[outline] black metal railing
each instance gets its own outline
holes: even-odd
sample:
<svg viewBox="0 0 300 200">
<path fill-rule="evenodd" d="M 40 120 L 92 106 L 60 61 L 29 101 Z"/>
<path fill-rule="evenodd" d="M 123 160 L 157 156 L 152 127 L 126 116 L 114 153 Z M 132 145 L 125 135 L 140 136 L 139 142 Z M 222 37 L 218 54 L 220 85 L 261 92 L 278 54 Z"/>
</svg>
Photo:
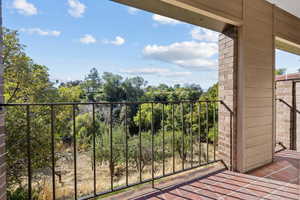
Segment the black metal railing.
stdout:
<svg viewBox="0 0 300 200">
<path fill-rule="evenodd" d="M 38 154 L 34 139 L 37 137 L 49 132 L 49 152 L 51 155 L 46 159 L 49 163 L 51 182 L 51 199 L 60 199 L 57 195 L 57 179 L 58 173 L 56 169 L 57 161 L 57 141 L 58 123 L 65 124 L 59 117 L 63 116 L 66 121 L 70 123 L 71 136 L 70 140 L 72 145 L 73 167 L 73 177 L 74 199 L 89 199 L 107 194 L 140 184 L 151 182 L 154 188 L 155 180 L 220 161 L 217 154 L 218 140 L 217 136 L 218 132 L 218 112 L 220 105 L 232 115 L 232 111 L 226 105 L 223 101 L 206 101 L 146 102 L 145 102 L 106 102 L 84 103 L 52 103 L 20 104 L 1 104 L 0 106 L 5 109 L 8 115 L 12 108 L 16 108 L 21 109 L 20 115 L 23 117 L 24 127 L 20 125 L 20 121 L 10 122 L 17 127 L 23 127 L 26 140 L 23 140 L 25 144 L 26 150 L 25 156 L 27 171 L 22 178 L 26 177 L 28 195 L 28 199 L 34 199 L 33 196 L 35 184 L 33 178 L 33 167 L 36 161 L 33 157 Z M 92 134 L 89 141 L 92 165 L 92 188 L 90 193 L 82 195 L 78 186 L 78 181 L 80 177 L 78 175 L 78 163 L 79 141 L 78 123 L 77 118 L 81 107 L 85 107 L 85 111 L 91 115 L 91 126 Z M 123 163 L 125 170 L 125 181 L 124 185 L 120 186 L 115 185 L 115 176 L 114 172 L 115 162 L 114 147 L 121 144 L 114 143 L 114 127 L 119 123 L 124 128 L 122 132 L 124 137 L 123 150 Z M 103 181 L 97 175 L 97 168 L 104 167 L 97 165 L 97 152 L 98 154 L 97 143 L 99 136 L 103 143 L 109 141 L 108 166 L 110 172 L 109 177 L 109 189 L 104 191 L 99 191 L 97 184 Z M 130 172 L 129 168 L 132 155 L 129 155 L 132 136 L 137 139 L 134 157 L 137 161 L 138 181 L 131 183 L 129 182 Z M 36 108 L 43 108 L 43 115 L 47 116 L 45 119 L 47 125 L 44 129 L 45 133 L 43 131 L 33 135 L 33 127 L 36 122 L 33 113 L 38 112 Z M 151 175 L 150 178 L 143 178 L 143 159 L 151 160 L 149 167 Z M 101 135 L 105 134 L 99 130 L 99 120 L 107 127 L 109 140 L 103 140 Z M 162 144 L 158 149 L 155 138 L 160 134 Z M 156 151 L 162 151 L 160 155 L 162 162 L 156 162 Z M 144 148 L 147 142 L 150 151 L 149 154 L 143 155 Z M 166 170 L 167 159 L 170 159 L 170 170 Z M 115 120 L 117 113 L 119 117 L 123 112 L 122 120 Z M 156 170 L 162 166 L 162 174 L 157 174 Z M 149 131 L 149 137 L 144 138 L 143 133 Z M 129 119 L 134 119 L 134 126 Z M 67 114 L 60 113 L 64 109 Z M 206 155 L 203 161 L 202 155 Z M 178 160 L 182 163 L 178 166 Z M 8 135 L 11 130 L 7 130 Z"/>
<path fill-rule="evenodd" d="M 280 105 L 278 104 L 284 105 L 288 110 L 285 112 L 290 114 L 285 116 L 287 117 L 286 118 L 276 122 L 278 126 L 280 123 L 284 123 L 289 122 L 290 130 L 285 130 L 285 133 L 280 133 L 283 138 L 287 136 L 288 136 L 289 143 L 287 143 L 284 141 L 277 141 L 278 140 L 277 138 L 278 136 L 276 132 L 276 146 L 277 145 L 278 145 L 283 148 L 277 151 L 281 151 L 287 149 L 287 145 L 291 150 L 296 150 L 297 143 L 296 142 L 297 129 L 298 125 L 297 121 L 297 117 L 300 113 L 300 112 L 297 108 L 295 102 L 293 101 L 294 102 L 292 105 L 283 99 L 279 98 L 275 100 L 277 101 L 275 102 L 279 102 L 275 105 Z M 278 113 L 276 109 L 276 114 L 278 118 Z"/>
</svg>

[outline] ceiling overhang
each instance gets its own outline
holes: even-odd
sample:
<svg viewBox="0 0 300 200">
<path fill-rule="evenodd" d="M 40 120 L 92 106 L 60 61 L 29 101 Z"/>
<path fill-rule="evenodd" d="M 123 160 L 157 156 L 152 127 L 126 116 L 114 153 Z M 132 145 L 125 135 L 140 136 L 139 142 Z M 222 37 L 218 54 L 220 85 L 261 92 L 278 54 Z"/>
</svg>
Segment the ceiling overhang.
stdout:
<svg viewBox="0 0 300 200">
<path fill-rule="evenodd" d="M 187 0 L 111 0 L 116 2 L 147 11 L 195 25 L 210 29 L 215 31 L 222 32 L 230 25 L 239 26 L 243 25 L 243 13 L 245 8 L 243 6 L 243 0 L 232 0 L 228 1 L 210 0 L 197 1 Z M 300 41 L 297 36 L 292 39 L 288 37 L 281 37 L 285 34 L 273 33 L 278 37 L 275 37 L 275 42 L 276 48 L 296 54 L 300 55 Z M 266 0 L 273 3 L 277 2 L 278 6 L 291 16 L 286 19 L 296 21 L 299 19 L 300 24 L 300 19 L 296 17 L 289 12 L 293 6 L 286 2 L 292 2 L 299 7 L 299 17 L 300 15 L 300 5 L 299 0 Z M 287 32 L 281 28 L 281 33 Z M 289 34 L 295 35 L 292 30 Z M 283 6 L 289 6 L 289 9 Z M 293 11 L 295 14 L 295 9 Z"/>
<path fill-rule="evenodd" d="M 227 23 L 223 20 L 213 18 L 211 14 L 210 16 L 207 11 L 204 11 L 200 9 L 187 5 L 176 0 L 111 0 L 113 1 L 133 7 L 151 12 L 157 14 L 178 20 L 191 24 L 199 26 L 210 29 L 216 31 L 221 32 L 227 27 Z"/>
<path fill-rule="evenodd" d="M 300 45 L 292 42 L 288 40 L 278 37 L 275 37 L 275 42 L 276 48 L 281 50 L 286 51 L 290 53 L 297 54 L 295 55 L 300 55 Z"/>
</svg>

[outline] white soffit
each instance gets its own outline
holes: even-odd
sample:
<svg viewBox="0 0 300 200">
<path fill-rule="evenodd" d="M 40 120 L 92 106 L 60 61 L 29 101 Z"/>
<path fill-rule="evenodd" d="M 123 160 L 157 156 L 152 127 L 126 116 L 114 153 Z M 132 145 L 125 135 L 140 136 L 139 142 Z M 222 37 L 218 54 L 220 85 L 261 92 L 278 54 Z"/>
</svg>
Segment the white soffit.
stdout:
<svg viewBox="0 0 300 200">
<path fill-rule="evenodd" d="M 267 0 L 267 1 L 276 5 L 281 8 L 298 17 L 299 19 L 300 17 L 300 0 Z"/>
</svg>

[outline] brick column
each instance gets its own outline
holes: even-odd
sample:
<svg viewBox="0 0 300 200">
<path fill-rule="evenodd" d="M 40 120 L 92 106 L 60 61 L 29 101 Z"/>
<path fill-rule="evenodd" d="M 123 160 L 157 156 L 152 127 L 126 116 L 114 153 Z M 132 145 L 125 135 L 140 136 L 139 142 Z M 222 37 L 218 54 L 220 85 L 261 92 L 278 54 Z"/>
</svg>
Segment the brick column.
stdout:
<svg viewBox="0 0 300 200">
<path fill-rule="evenodd" d="M 222 159 L 226 164 L 229 168 L 231 165 L 231 156 L 232 158 L 232 169 L 235 170 L 236 168 L 236 119 L 235 120 L 236 113 L 237 93 L 236 95 L 237 87 L 237 48 L 238 50 L 237 41 L 237 30 L 233 27 L 228 27 L 219 37 L 219 99 L 223 101 L 233 113 L 230 113 L 229 111 L 225 106 L 221 104 L 219 110 L 219 132 L 218 149 L 218 153 L 219 159 Z M 233 145 L 230 145 L 232 141 Z"/>
<path fill-rule="evenodd" d="M 0 112 L 0 200 L 6 200 L 6 175 L 5 156 L 5 142 L 4 123 L 4 114 L 2 110 Z M 3 62 L 2 57 L 3 45 L 2 34 L 2 30 L 0 30 L 0 103 L 3 103 Z M 0 24 L 2 28 L 2 1 L 0 0 Z"/>
</svg>

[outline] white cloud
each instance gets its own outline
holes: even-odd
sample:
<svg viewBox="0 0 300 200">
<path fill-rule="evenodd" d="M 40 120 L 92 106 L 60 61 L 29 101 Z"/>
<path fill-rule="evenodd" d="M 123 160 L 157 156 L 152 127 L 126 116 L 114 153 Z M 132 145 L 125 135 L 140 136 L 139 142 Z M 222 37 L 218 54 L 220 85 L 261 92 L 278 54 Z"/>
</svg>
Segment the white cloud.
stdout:
<svg viewBox="0 0 300 200">
<path fill-rule="evenodd" d="M 139 9 L 133 7 L 129 7 L 128 9 L 128 13 L 132 15 L 134 15 L 140 11 Z"/>
<path fill-rule="evenodd" d="M 68 0 L 68 3 L 69 7 L 68 12 L 72 17 L 76 17 L 77 18 L 82 17 L 85 12 L 86 8 L 86 6 L 84 4 L 77 0 Z"/>
<path fill-rule="evenodd" d="M 219 37 L 218 33 L 210 30 L 198 27 L 196 27 L 192 29 L 190 33 L 193 39 L 200 40 L 200 41 L 217 42 L 218 40 L 218 35 Z"/>
<path fill-rule="evenodd" d="M 112 44 L 119 46 L 124 44 L 125 43 L 125 39 L 119 36 L 117 36 L 114 41 L 111 41 Z"/>
<path fill-rule="evenodd" d="M 27 2 L 27 0 L 14 0 L 13 3 L 13 8 L 17 9 L 18 11 L 18 13 L 29 16 L 31 15 L 35 15 L 39 12 L 38 11 L 34 4 Z"/>
<path fill-rule="evenodd" d="M 155 13 L 152 17 L 153 20 L 161 24 L 168 24 L 173 25 L 180 24 L 183 23 L 179 21 L 174 19 L 163 16 L 156 14 Z"/>
<path fill-rule="evenodd" d="M 184 72 L 180 71 L 175 72 L 165 68 L 134 68 L 136 69 L 132 69 L 121 71 L 123 72 L 132 75 L 151 75 L 167 77 L 177 77 L 188 76 L 192 74 L 191 72 L 185 71 Z"/>
<path fill-rule="evenodd" d="M 35 34 L 43 36 L 52 36 L 57 37 L 61 35 L 61 32 L 56 30 L 43 30 L 39 28 L 32 28 L 26 29 L 22 28 L 24 29 L 20 29 L 20 31 L 25 32 L 29 34 Z"/>
<path fill-rule="evenodd" d="M 97 42 L 97 41 L 92 35 L 88 34 L 84 35 L 81 39 L 80 37 L 80 42 L 84 44 L 92 44 Z"/>
<path fill-rule="evenodd" d="M 168 63 L 175 64 L 182 67 L 186 68 L 197 69 L 211 69 L 217 66 L 217 60 L 212 58 L 212 57 L 218 53 L 218 45 L 215 43 L 200 42 L 190 41 L 180 42 L 171 44 L 167 46 L 152 45 L 148 45 L 144 48 L 143 53 L 146 58 L 157 60 Z"/>
<path fill-rule="evenodd" d="M 108 44 L 112 44 L 118 46 L 120 46 L 124 44 L 125 43 L 125 39 L 124 38 L 120 36 L 116 36 L 114 40 L 104 40 L 103 43 Z"/>
</svg>

